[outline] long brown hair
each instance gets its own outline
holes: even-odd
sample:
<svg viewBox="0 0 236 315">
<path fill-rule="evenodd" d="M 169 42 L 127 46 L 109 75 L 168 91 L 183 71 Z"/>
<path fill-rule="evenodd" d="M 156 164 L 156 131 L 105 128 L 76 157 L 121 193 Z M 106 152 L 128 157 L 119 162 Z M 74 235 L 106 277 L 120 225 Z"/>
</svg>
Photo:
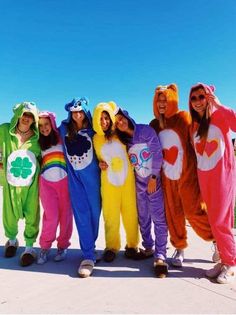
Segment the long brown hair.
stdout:
<svg viewBox="0 0 236 315">
<path fill-rule="evenodd" d="M 131 141 L 132 137 L 131 137 L 125 132 L 120 131 L 116 126 L 116 133 L 119 139 L 124 145 L 129 145 L 127 144 Z M 128 127 L 133 130 L 134 130 L 134 127 L 132 123 L 128 117 L 123 114 L 123 112 L 119 109 L 120 110 L 116 113 L 122 115 L 124 117 L 128 120 Z"/>
<path fill-rule="evenodd" d="M 67 126 L 68 134 L 68 138 L 69 142 L 73 142 L 75 140 L 78 130 L 77 131 L 77 126 L 71 115 L 70 121 L 69 122 Z M 83 116 L 85 116 L 83 120 L 82 129 L 84 129 L 88 127 L 90 123 L 89 124 L 89 119 L 87 117 L 85 113 L 84 113 L 85 115 Z"/>
<path fill-rule="evenodd" d="M 206 107 L 206 109 L 203 116 L 201 118 L 199 115 L 193 108 L 191 104 L 190 105 L 190 112 L 192 119 L 193 122 L 197 122 L 199 125 L 197 132 L 197 136 L 201 137 L 200 138 L 200 139 L 205 138 L 205 139 L 207 138 L 210 122 L 210 117 L 208 113 L 208 109 Z M 201 85 L 195 87 L 191 90 L 190 97 L 191 98 L 192 93 L 198 90 L 203 88 L 205 90 L 203 86 Z M 190 101 L 191 103 L 191 100 Z"/>
<path fill-rule="evenodd" d="M 111 119 L 110 115 L 107 111 L 103 111 L 102 113 L 106 113 L 108 116 L 110 121 L 110 125 L 108 129 L 105 131 L 104 132 L 105 138 L 108 140 L 110 140 L 115 133 L 113 126 L 113 123 Z"/>
<path fill-rule="evenodd" d="M 43 150 L 43 151 L 48 149 L 54 145 L 57 145 L 59 141 L 59 136 L 57 132 L 56 132 L 53 128 L 48 136 L 44 136 L 43 134 L 39 133 L 39 140 L 38 140 L 41 150 Z"/>
</svg>

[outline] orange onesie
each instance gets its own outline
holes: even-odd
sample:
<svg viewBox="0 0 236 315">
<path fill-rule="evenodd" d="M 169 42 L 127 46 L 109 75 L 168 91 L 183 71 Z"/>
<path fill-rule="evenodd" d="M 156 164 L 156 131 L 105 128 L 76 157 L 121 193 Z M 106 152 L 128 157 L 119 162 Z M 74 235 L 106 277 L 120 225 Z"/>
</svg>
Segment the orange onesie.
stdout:
<svg viewBox="0 0 236 315">
<path fill-rule="evenodd" d="M 156 118 L 151 121 L 150 125 L 154 128 L 158 135 L 162 144 L 163 152 L 162 183 L 164 192 L 165 208 L 171 244 L 177 249 L 183 249 L 187 247 L 187 235 L 185 218 L 186 218 L 194 230 L 199 236 L 205 240 L 209 241 L 214 240 L 209 223 L 207 214 L 205 210 L 205 205 L 202 200 L 198 183 L 195 153 L 190 142 L 189 129 L 191 121 L 190 115 L 187 111 L 178 111 L 178 91 L 175 83 L 168 86 L 160 86 L 156 88 L 153 105 L 154 114 Z M 160 114 L 157 105 L 158 94 L 164 94 L 166 98 L 167 104 L 166 110 L 164 114 Z"/>
</svg>

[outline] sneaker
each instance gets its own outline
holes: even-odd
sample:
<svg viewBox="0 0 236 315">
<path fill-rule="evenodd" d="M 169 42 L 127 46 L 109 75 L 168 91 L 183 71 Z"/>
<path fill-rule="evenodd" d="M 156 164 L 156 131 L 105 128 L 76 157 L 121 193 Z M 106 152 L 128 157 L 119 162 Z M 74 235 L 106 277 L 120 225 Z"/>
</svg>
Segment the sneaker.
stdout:
<svg viewBox="0 0 236 315">
<path fill-rule="evenodd" d="M 19 248 L 19 243 L 17 239 L 13 240 L 8 240 L 5 245 L 5 248 L 4 255 L 6 258 L 10 258 L 15 256 L 18 246 Z"/>
<path fill-rule="evenodd" d="M 43 249 L 41 249 L 37 260 L 37 264 L 42 265 L 48 261 L 48 256 L 49 250 Z"/>
<path fill-rule="evenodd" d="M 214 279 L 212 278 L 217 278 L 221 272 L 222 266 L 222 265 L 223 264 L 219 263 L 217 264 L 212 268 L 211 269 L 206 271 L 206 274 L 205 272 L 206 277 L 210 278 Z"/>
<path fill-rule="evenodd" d="M 78 270 L 78 273 L 80 277 L 85 278 L 89 277 L 92 273 L 94 267 L 94 263 L 93 260 L 91 260 L 87 259 L 82 261 Z"/>
<path fill-rule="evenodd" d="M 168 264 L 161 259 L 156 259 L 154 262 L 154 267 L 155 275 L 159 278 L 165 278 L 167 276 L 168 272 Z"/>
<path fill-rule="evenodd" d="M 21 266 L 25 267 L 31 265 L 35 261 L 37 256 L 35 250 L 31 247 L 26 247 L 25 251 L 21 254 L 20 258 L 20 262 Z"/>
<path fill-rule="evenodd" d="M 57 262 L 63 261 L 66 257 L 67 255 L 67 249 L 58 248 L 56 256 L 54 257 L 54 261 Z"/>
<path fill-rule="evenodd" d="M 107 249 L 107 251 L 106 249 L 103 255 L 103 258 L 105 262 L 110 262 L 114 261 L 114 260 L 116 257 L 116 253 L 112 250 Z"/>
<path fill-rule="evenodd" d="M 174 266 L 178 267 L 182 267 L 182 264 L 184 260 L 184 250 L 178 249 L 176 249 L 171 259 L 171 264 Z"/>
<path fill-rule="evenodd" d="M 124 254 L 126 258 L 131 259 L 136 259 L 137 257 L 138 250 L 137 248 L 127 247 L 126 245 L 125 249 L 125 253 Z"/>
<path fill-rule="evenodd" d="M 212 257 L 212 261 L 215 263 L 217 263 L 221 261 L 220 256 L 220 255 L 216 242 L 213 242 L 212 247 L 213 253 Z"/>
<path fill-rule="evenodd" d="M 216 280 L 218 283 L 223 284 L 228 284 L 233 282 L 235 278 L 236 274 L 235 266 L 222 265 L 220 274 L 218 276 Z"/>
</svg>

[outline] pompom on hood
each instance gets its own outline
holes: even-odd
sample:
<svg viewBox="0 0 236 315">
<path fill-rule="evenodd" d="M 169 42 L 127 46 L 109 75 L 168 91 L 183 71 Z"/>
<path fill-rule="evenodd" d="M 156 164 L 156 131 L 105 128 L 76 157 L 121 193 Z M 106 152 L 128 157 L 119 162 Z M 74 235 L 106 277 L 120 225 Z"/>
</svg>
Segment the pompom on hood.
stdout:
<svg viewBox="0 0 236 315">
<path fill-rule="evenodd" d="M 165 117 L 168 118 L 172 116 L 178 112 L 178 90 L 177 85 L 173 83 L 174 84 L 172 84 L 165 86 L 160 85 L 156 88 L 153 101 L 153 108 L 154 116 L 158 119 L 160 115 L 157 104 L 157 101 L 160 94 L 164 94 L 167 100 L 167 109 L 165 113 Z"/>
<path fill-rule="evenodd" d="M 63 120 L 63 122 L 68 124 L 70 122 L 72 114 L 72 112 L 77 111 L 83 111 L 88 119 L 91 127 L 92 127 L 92 119 L 90 111 L 88 105 L 89 105 L 89 101 L 87 97 L 77 97 L 79 98 L 75 98 L 70 102 L 65 105 L 65 109 L 68 113 L 68 115 L 67 119 Z"/>
<path fill-rule="evenodd" d="M 39 114 L 39 118 L 49 118 L 49 119 L 51 123 L 52 129 L 58 134 L 59 134 L 56 124 L 56 114 L 52 112 L 46 111 L 41 111 Z"/>
<path fill-rule="evenodd" d="M 24 113 L 28 112 L 32 114 L 34 117 L 34 123 L 32 124 L 32 128 L 37 136 L 38 137 L 39 136 L 38 125 L 38 118 L 39 120 L 38 113 L 39 112 L 38 110 L 35 103 L 33 102 L 24 102 L 17 104 L 13 107 L 13 111 L 14 115 L 12 119 L 11 118 L 10 129 L 10 133 L 13 134 L 14 134 L 16 125 L 17 125 L 19 118 L 21 118 L 22 117 Z"/>
<path fill-rule="evenodd" d="M 115 102 L 111 101 L 109 102 L 102 102 L 96 105 L 95 109 L 94 107 L 93 120 L 93 128 L 95 132 L 99 135 L 104 135 L 104 131 L 102 129 L 100 120 L 101 118 L 102 112 L 104 111 L 108 112 L 108 113 L 113 124 L 112 126 L 112 130 L 116 129 L 115 128 L 115 115 L 117 112 L 119 108 L 117 106 Z"/>
<path fill-rule="evenodd" d="M 206 94 L 214 94 L 214 93 L 216 89 L 214 85 L 209 85 L 199 82 L 198 83 L 191 87 L 189 95 L 189 108 L 191 111 L 191 103 L 190 98 L 193 90 L 200 88 L 203 88 L 204 89 Z"/>
</svg>

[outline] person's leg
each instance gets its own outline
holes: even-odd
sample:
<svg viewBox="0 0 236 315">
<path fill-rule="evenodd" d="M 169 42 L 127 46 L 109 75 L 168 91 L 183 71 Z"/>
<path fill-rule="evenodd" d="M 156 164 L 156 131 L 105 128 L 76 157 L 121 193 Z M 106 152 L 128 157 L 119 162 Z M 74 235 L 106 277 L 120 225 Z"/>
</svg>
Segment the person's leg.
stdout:
<svg viewBox="0 0 236 315">
<path fill-rule="evenodd" d="M 42 229 L 39 241 L 40 247 L 45 250 L 49 250 L 51 247 L 53 242 L 56 238 L 56 233 L 59 220 L 59 203 L 57 191 L 55 185 L 56 183 L 49 182 L 40 177 L 39 186 L 41 204 L 42 204 L 44 212 L 43 213 Z"/>
<path fill-rule="evenodd" d="M 72 234 L 73 222 L 73 217 L 69 193 L 68 184 L 67 178 L 66 178 L 59 182 L 57 186 L 57 190 L 58 194 L 57 194 L 59 205 L 58 204 L 59 210 L 59 215 L 60 229 L 59 234 L 57 238 L 57 243 L 58 241 L 57 247 L 60 249 L 67 249 L 70 245 L 70 239 Z"/>
</svg>

